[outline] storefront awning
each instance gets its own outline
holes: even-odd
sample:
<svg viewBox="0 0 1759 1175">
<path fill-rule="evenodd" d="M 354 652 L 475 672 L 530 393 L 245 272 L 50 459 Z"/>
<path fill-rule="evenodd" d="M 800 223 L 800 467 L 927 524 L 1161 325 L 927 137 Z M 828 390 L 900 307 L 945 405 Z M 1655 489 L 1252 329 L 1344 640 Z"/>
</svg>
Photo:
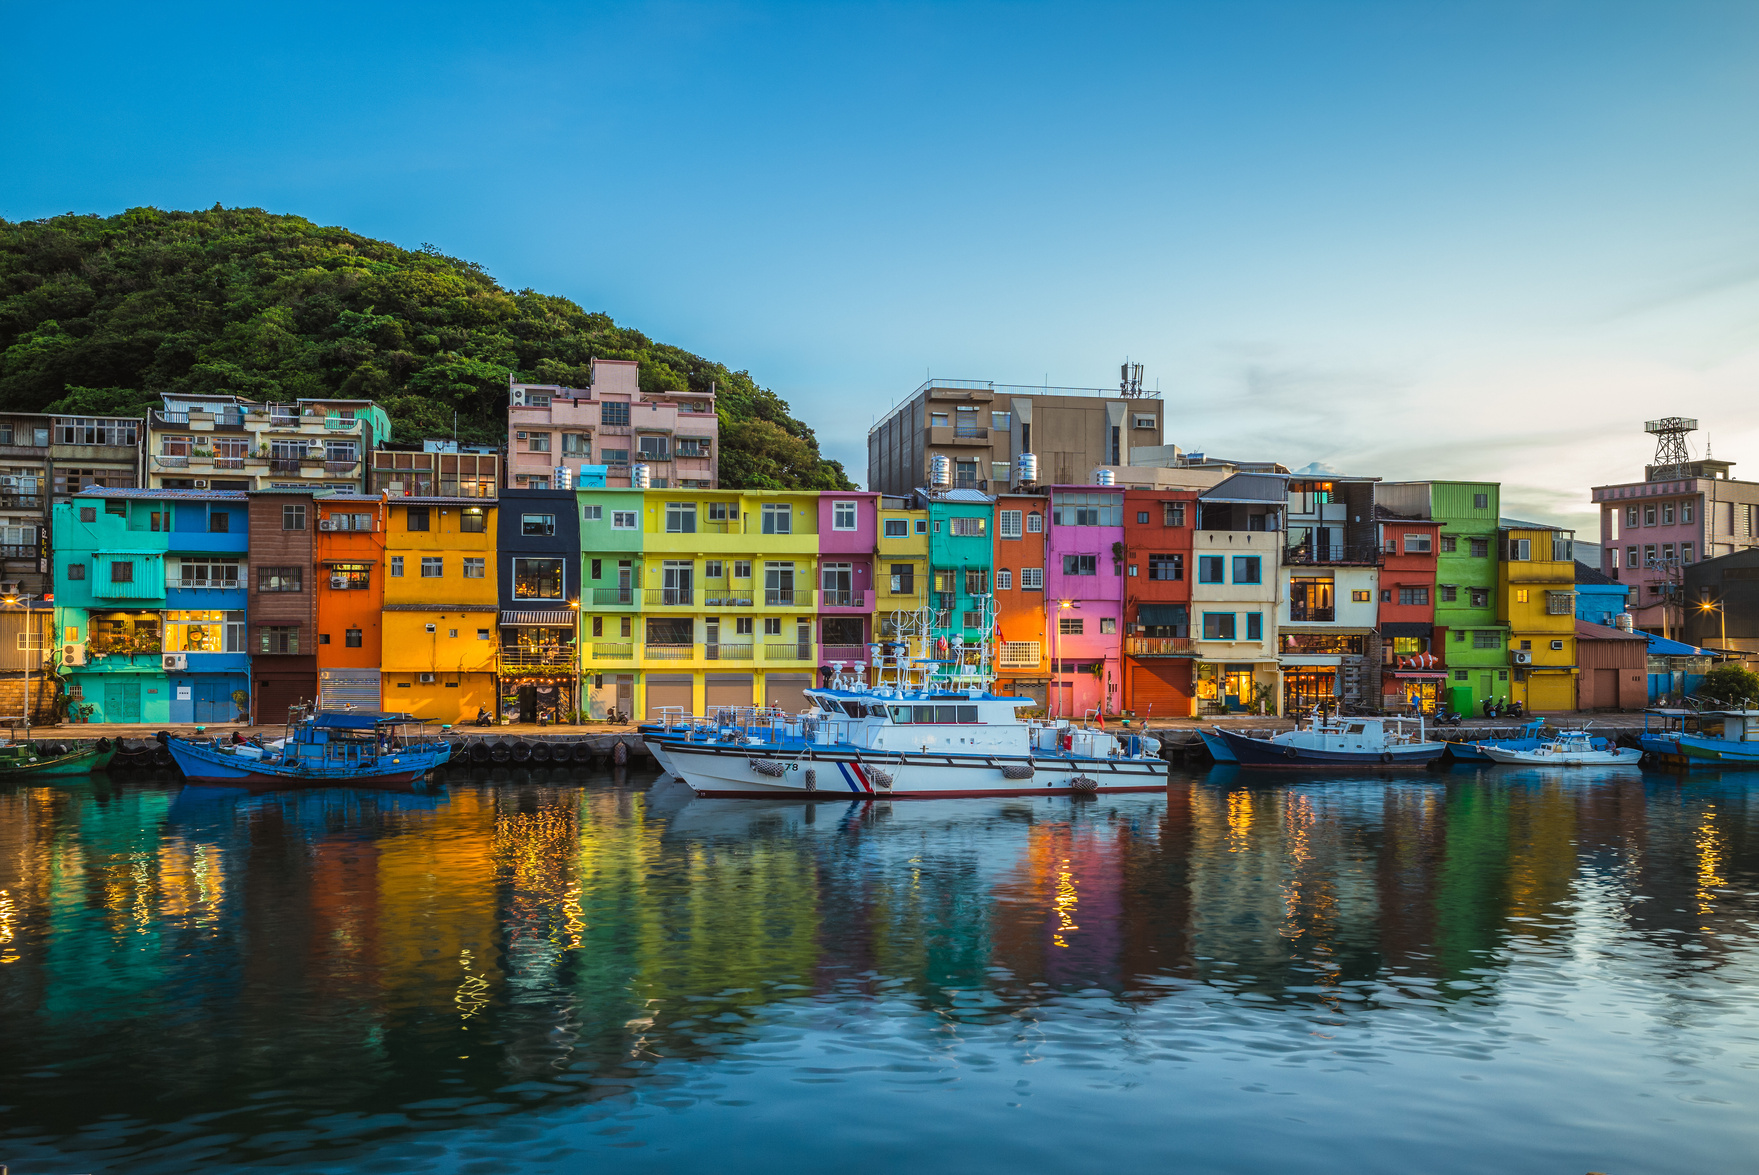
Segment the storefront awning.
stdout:
<svg viewBox="0 0 1759 1175">
<path fill-rule="evenodd" d="M 574 627 L 577 615 L 573 610 L 567 611 L 501 611 L 498 624 L 506 626 Z"/>
<path fill-rule="evenodd" d="M 1304 635 L 1346 636 L 1366 635 L 1374 630 L 1368 628 L 1331 625 L 1315 625 L 1290 624 L 1277 626 L 1278 636 L 1291 634 Z"/>
<path fill-rule="evenodd" d="M 1381 629 L 1383 636 L 1390 637 L 1415 638 L 1422 638 L 1431 637 L 1433 630 L 1433 624 L 1426 622 L 1383 622 Z"/>
</svg>

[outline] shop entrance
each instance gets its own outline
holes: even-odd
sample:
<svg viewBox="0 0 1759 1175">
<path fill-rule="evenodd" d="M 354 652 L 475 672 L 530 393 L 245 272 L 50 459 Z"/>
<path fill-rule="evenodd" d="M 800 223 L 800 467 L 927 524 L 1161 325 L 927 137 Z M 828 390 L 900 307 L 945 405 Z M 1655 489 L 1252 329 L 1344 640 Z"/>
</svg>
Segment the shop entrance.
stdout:
<svg viewBox="0 0 1759 1175">
<path fill-rule="evenodd" d="M 1336 702 L 1337 669 L 1333 667 L 1298 666 L 1283 669 L 1284 715 L 1297 716 L 1311 711 L 1317 706 L 1332 707 Z"/>
</svg>

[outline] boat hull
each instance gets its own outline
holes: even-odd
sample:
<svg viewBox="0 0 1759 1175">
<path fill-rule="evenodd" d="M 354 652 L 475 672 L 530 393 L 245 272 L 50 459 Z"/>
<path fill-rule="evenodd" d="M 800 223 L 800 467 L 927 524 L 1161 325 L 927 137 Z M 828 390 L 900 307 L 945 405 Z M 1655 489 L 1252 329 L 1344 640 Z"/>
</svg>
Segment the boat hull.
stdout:
<svg viewBox="0 0 1759 1175">
<path fill-rule="evenodd" d="M 102 752 L 93 747 L 65 755 L 23 764 L 14 764 L 0 761 L 0 780 L 71 776 L 83 776 L 108 767 L 116 752 L 114 747 Z"/>
<path fill-rule="evenodd" d="M 947 754 L 892 754 L 833 747 L 793 748 L 682 743 L 674 741 L 663 740 L 675 774 L 699 796 L 709 798 L 931 799 L 1163 791 L 1167 785 L 1168 763 L 1158 759 L 1088 759 L 1053 754 L 1035 758 Z M 1028 766 L 1033 770 L 1029 777 L 1009 779 L 1002 768 Z M 768 775 L 754 768 L 754 762 L 780 766 L 781 775 Z M 1075 781 L 1091 780 L 1091 787 Z"/>
<path fill-rule="evenodd" d="M 1237 762 L 1234 752 L 1222 738 L 1215 734 L 1205 731 L 1198 731 L 1201 739 L 1215 762 L 1222 763 L 1230 763 Z"/>
<path fill-rule="evenodd" d="M 1303 747 L 1257 739 L 1218 730 L 1216 736 L 1223 739 L 1241 766 L 1280 769 L 1420 769 L 1439 759 L 1446 749 L 1446 744 L 1439 743 L 1400 747 L 1378 752 L 1338 751 Z"/>
<path fill-rule="evenodd" d="M 301 763 L 289 766 L 220 751 L 210 747 L 174 738 L 166 743 L 174 760 L 188 782 L 227 786 L 278 784 L 286 785 L 360 787 L 405 785 L 420 780 L 427 772 L 449 761 L 451 747 L 441 744 L 435 749 L 387 755 L 368 767 L 325 766 Z"/>
<path fill-rule="evenodd" d="M 1575 751 L 1549 752 L 1544 748 L 1529 750 L 1515 750 L 1496 747 L 1486 747 L 1485 752 L 1493 762 L 1511 765 L 1550 766 L 1637 765 L 1642 754 L 1634 750 L 1619 748 L 1603 751 Z"/>
<path fill-rule="evenodd" d="M 1739 743 L 1690 735 L 1680 735 L 1676 740 L 1678 753 L 1690 762 L 1713 762 L 1721 766 L 1759 766 L 1759 743 Z"/>
</svg>

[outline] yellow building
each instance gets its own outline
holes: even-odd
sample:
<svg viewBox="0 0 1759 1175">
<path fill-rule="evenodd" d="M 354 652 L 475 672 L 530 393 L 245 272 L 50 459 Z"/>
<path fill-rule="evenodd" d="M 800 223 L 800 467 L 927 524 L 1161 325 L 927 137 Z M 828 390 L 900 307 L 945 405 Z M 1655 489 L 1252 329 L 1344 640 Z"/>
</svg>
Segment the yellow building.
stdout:
<svg viewBox="0 0 1759 1175">
<path fill-rule="evenodd" d="M 820 495 L 815 491 L 650 489 L 638 496 L 639 556 L 627 551 L 612 530 L 627 527 L 629 507 L 585 511 L 581 538 L 590 593 L 583 618 L 582 671 L 596 683 L 624 669 L 636 669 L 634 711 L 652 720 L 663 706 L 700 714 L 719 706 L 764 704 L 795 711 L 805 705 L 800 691 L 816 682 L 819 660 L 816 633 Z M 600 565 L 600 579 L 591 578 L 595 559 Z M 629 582 L 611 582 L 613 570 Z"/>
<path fill-rule="evenodd" d="M 929 523 L 927 510 L 913 508 L 910 498 L 882 497 L 880 501 L 876 559 L 873 632 L 881 639 L 896 636 L 895 617 L 900 612 L 915 612 L 926 604 L 931 584 L 929 565 Z"/>
<path fill-rule="evenodd" d="M 433 722 L 458 723 L 473 719 L 480 707 L 493 711 L 497 645 L 496 501 L 478 498 L 408 497 L 390 499 L 385 548 L 382 691 L 385 710 L 411 713 Z"/>
<path fill-rule="evenodd" d="M 1503 518 L 1499 525 L 1499 619 L 1510 627 L 1511 701 L 1521 701 L 1529 711 L 1574 711 L 1577 703 L 1577 662 L 1575 632 L 1575 563 L 1573 553 L 1573 531 L 1558 530 L 1538 524 Z"/>
</svg>

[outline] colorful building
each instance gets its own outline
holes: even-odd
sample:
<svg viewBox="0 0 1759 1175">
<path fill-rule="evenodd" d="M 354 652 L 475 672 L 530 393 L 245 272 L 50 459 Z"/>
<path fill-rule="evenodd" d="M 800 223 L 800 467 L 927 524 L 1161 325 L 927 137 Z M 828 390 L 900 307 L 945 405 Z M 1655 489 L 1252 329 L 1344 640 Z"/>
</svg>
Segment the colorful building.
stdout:
<svg viewBox="0 0 1759 1175">
<path fill-rule="evenodd" d="M 1283 547 L 1283 521 L 1288 499 L 1285 476 L 1241 472 L 1198 494 L 1198 520 L 1191 540 L 1196 576 L 1191 585 L 1192 638 L 1196 655 L 1193 670 L 1195 703 L 1199 715 L 1253 709 L 1278 710 L 1278 667 L 1276 625 L 1278 601 L 1278 563 Z"/>
<path fill-rule="evenodd" d="M 1282 712 L 1297 715 L 1335 702 L 1366 709 L 1380 705 L 1380 654 L 1377 627 L 1381 553 L 1374 522 L 1375 479 L 1336 477 L 1291 479 L 1287 485 L 1287 535 L 1277 573 L 1280 588 L 1277 620 Z"/>
<path fill-rule="evenodd" d="M 587 716 L 604 720 L 612 711 L 624 715 L 636 714 L 637 634 L 645 604 L 642 575 L 644 501 L 641 490 L 596 488 L 578 490 L 583 579 L 581 656 Z"/>
<path fill-rule="evenodd" d="M 392 436 L 387 413 L 369 400 L 305 398 L 289 404 L 251 401 L 228 394 L 166 394 L 162 408 L 147 414 L 146 483 L 157 488 L 247 490 L 290 488 L 316 492 L 326 489 L 364 492 L 368 455 Z"/>
<path fill-rule="evenodd" d="M 498 540 L 494 539 L 499 606 L 498 628 L 497 711 L 504 721 L 561 721 L 578 709 L 579 657 L 581 547 L 578 505 L 572 490 L 505 489 L 498 502 Z"/>
<path fill-rule="evenodd" d="M 948 654 L 955 636 L 966 647 L 991 639 L 994 618 L 993 579 L 993 547 L 994 499 L 976 489 L 958 489 L 918 492 L 918 504 L 927 511 L 929 526 L 929 561 L 933 635 L 938 655 Z M 939 645 L 946 640 L 946 651 Z"/>
<path fill-rule="evenodd" d="M 819 656 L 821 673 L 833 660 L 849 664 L 867 663 L 867 644 L 876 639 L 872 623 L 876 585 L 875 559 L 877 547 L 879 495 L 861 492 L 826 492 L 818 497 L 819 566 Z"/>
<path fill-rule="evenodd" d="M 316 704 L 317 688 L 314 538 L 316 531 L 316 499 L 311 491 L 270 489 L 249 493 L 250 572 L 247 617 L 252 679 L 253 721 L 260 724 L 283 724 L 296 710 Z"/>
<path fill-rule="evenodd" d="M 509 489 L 569 489 L 582 465 L 604 466 L 607 486 L 631 487 L 633 466 L 645 465 L 653 488 L 711 488 L 717 485 L 719 443 L 714 391 L 707 388 L 699 391 L 641 387 L 638 365 L 635 361 L 595 359 L 591 362 L 591 388 L 575 389 L 559 385 L 510 383 L 506 472 Z"/>
<path fill-rule="evenodd" d="M 505 500 L 465 497 L 391 498 L 384 504 L 382 537 L 384 550 L 382 698 L 386 710 L 411 713 L 429 721 L 453 724 L 473 720 L 479 710 L 495 712 L 497 660 L 497 614 L 504 605 L 497 595 L 505 568 L 497 550 L 499 514 L 509 506 Z M 555 673 L 572 679 L 572 660 L 563 660 Z M 562 513 L 572 516 L 572 495 L 562 495 Z"/>
<path fill-rule="evenodd" d="M 1575 580 L 1572 532 L 1512 519 L 1502 519 L 1499 524 L 1499 618 L 1509 626 L 1509 656 L 1511 663 L 1510 700 L 1524 703 L 1529 712 L 1569 711 L 1576 708 L 1578 665 L 1575 644 Z"/>
<path fill-rule="evenodd" d="M 876 540 L 876 576 L 873 627 L 877 639 L 895 639 L 910 622 L 909 618 L 927 609 L 931 579 L 929 572 L 929 513 L 912 498 L 882 496 L 878 501 L 879 531 Z"/>
<path fill-rule="evenodd" d="M 314 568 L 313 587 L 316 597 L 316 655 L 319 706 L 326 709 L 351 707 L 366 710 L 381 710 L 381 670 L 384 660 L 383 631 L 386 521 L 389 509 L 382 498 L 348 494 L 327 496 L 317 500 L 317 531 L 313 538 Z"/>
<path fill-rule="evenodd" d="M 1438 646 L 1435 640 L 1435 590 L 1440 524 L 1428 518 L 1406 517 L 1403 512 L 1377 503 L 1375 509 L 1382 553 L 1378 635 L 1381 665 L 1380 705 L 1390 712 L 1406 712 L 1414 699 L 1421 712 L 1433 715 L 1447 702 L 1443 695 L 1446 681 L 1445 644 Z"/>
<path fill-rule="evenodd" d="M 1123 642 L 1123 708 L 1141 718 L 1192 715 L 1193 690 L 1192 670 L 1196 648 L 1190 633 L 1192 537 L 1197 518 L 1198 497 L 1193 491 L 1134 489 L 1126 491 L 1124 504 L 1125 580 L 1125 634 Z"/>
<path fill-rule="evenodd" d="M 998 692 L 1033 698 L 1042 709 L 1048 706 L 1051 674 L 1050 650 L 1046 632 L 1047 596 L 1045 589 L 1048 498 L 1038 494 L 1002 494 L 997 496 L 993 550 L 994 594 L 996 621 Z"/>
<path fill-rule="evenodd" d="M 1067 718 L 1122 710 L 1122 652 L 1121 637 L 1125 551 L 1123 517 L 1125 491 L 1121 488 L 1090 486 L 1050 486 L 1050 523 L 1045 543 L 1047 607 L 1052 664 L 1050 716 Z"/>
</svg>

